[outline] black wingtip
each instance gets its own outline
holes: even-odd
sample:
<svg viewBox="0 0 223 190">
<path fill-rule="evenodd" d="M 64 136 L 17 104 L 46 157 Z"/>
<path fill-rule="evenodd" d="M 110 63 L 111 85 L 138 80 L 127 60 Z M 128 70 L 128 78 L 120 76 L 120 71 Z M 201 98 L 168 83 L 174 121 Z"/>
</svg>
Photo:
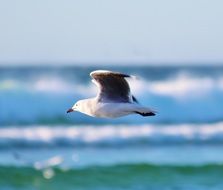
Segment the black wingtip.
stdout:
<svg viewBox="0 0 223 190">
<path fill-rule="evenodd" d="M 138 112 L 134 112 L 144 117 L 149 116 L 154 116 L 157 115 L 153 112 L 144 113 Z"/>
<path fill-rule="evenodd" d="M 157 115 L 153 112 L 149 112 L 151 113 L 147 113 L 149 114 L 145 116 L 153 116 Z"/>
<path fill-rule="evenodd" d="M 132 95 L 132 98 L 133 102 L 140 104 L 139 103 L 139 102 L 136 98 L 136 97 Z"/>
</svg>

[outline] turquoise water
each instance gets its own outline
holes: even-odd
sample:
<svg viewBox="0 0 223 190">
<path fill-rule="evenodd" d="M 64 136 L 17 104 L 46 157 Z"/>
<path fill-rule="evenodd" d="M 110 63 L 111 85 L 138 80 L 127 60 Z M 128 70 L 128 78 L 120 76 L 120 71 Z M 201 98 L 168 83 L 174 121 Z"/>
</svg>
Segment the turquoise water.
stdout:
<svg viewBox="0 0 223 190">
<path fill-rule="evenodd" d="M 58 169 L 54 169 L 55 177 L 49 180 L 42 177 L 42 173 L 31 168 L 25 167 L 21 168 L 13 167 L 0 167 L 0 174 L 1 177 L 0 182 L 2 189 L 53 189 L 102 189 L 131 189 L 135 190 L 158 189 L 199 189 L 223 189 L 223 183 L 222 179 L 223 173 L 223 165 L 210 165 L 193 167 L 189 166 L 167 166 L 163 165 L 159 166 L 144 164 L 133 164 L 127 165 L 118 165 L 110 167 L 90 167 L 86 169 L 80 169 L 65 171 Z"/>
<path fill-rule="evenodd" d="M 42 67 L 0 68 L 0 189 L 7 190 L 71 189 L 90 190 L 125 189 L 142 190 L 146 189 L 165 190 L 197 190 L 214 189 L 219 190 L 223 189 L 223 105 L 223 67 L 163 67 L 125 67 L 107 68 L 112 70 L 120 71 L 137 76 L 141 79 L 130 81 L 132 91 L 141 104 L 155 108 L 158 112 L 156 117 L 145 118 L 138 115 L 129 116 L 118 119 L 102 119 L 92 118 L 79 113 L 66 114 L 66 110 L 79 99 L 94 96 L 97 88 L 90 82 L 89 72 L 99 68 L 69 67 L 58 68 Z"/>
<path fill-rule="evenodd" d="M 223 175 L 223 157 L 221 145 L 207 145 L 203 146 L 197 145 L 187 145 L 177 146 L 154 146 L 114 148 L 110 147 L 104 148 L 55 148 L 32 150 L 34 149 L 20 149 L 14 150 L 12 149 L 2 150 L 1 156 L 1 160 L 8 160 L 0 169 L 0 181 L 1 189 L 93 189 L 197 189 L 223 189 L 223 183 L 222 179 Z M 49 165 L 49 157 L 53 163 L 53 155 L 54 157 L 54 166 L 48 167 L 47 162 Z M 56 166 L 55 159 L 63 158 L 60 164 Z M 16 150 L 20 157 L 14 155 Z"/>
</svg>

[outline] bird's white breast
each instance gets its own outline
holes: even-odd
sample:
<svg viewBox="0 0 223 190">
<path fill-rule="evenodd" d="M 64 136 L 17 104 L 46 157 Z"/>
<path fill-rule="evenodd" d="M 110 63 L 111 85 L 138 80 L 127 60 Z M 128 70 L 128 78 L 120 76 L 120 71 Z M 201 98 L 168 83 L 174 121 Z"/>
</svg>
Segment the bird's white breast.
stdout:
<svg viewBox="0 0 223 190">
<path fill-rule="evenodd" d="M 113 118 L 124 116 L 132 113 L 132 109 L 131 108 L 133 104 L 127 103 L 99 103 L 96 105 L 96 109 L 94 111 L 94 116 L 96 117 Z"/>
</svg>

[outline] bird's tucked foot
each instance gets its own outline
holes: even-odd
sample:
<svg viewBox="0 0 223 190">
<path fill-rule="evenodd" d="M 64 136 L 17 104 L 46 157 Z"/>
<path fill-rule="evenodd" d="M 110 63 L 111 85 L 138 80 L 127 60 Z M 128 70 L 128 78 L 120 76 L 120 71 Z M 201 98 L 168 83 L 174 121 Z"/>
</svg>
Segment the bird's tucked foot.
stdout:
<svg viewBox="0 0 223 190">
<path fill-rule="evenodd" d="M 153 116 L 157 115 L 153 112 L 140 112 L 136 111 L 135 113 L 140 115 L 144 117 L 147 116 Z"/>
</svg>

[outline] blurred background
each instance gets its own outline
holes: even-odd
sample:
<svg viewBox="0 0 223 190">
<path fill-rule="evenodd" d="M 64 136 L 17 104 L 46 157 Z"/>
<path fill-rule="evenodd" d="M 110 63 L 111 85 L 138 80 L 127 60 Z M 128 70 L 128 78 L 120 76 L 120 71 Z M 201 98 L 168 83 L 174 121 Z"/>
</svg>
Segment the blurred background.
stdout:
<svg viewBox="0 0 223 190">
<path fill-rule="evenodd" d="M 188 189 L 192 190 L 223 189 L 223 108 L 223 48 L 222 1 L 218 0 L 157 1 L 111 0 L 56 1 L 50 0 L 30 1 L 26 0 L 16 1 L 0 1 L 0 164 L 0 189 L 11 190 L 67 189 L 94 190 L 130 189 L 135 190 L 157 189 Z M 80 113 L 65 114 L 67 110 L 78 100 L 95 96 L 98 88 L 90 81 L 89 73 L 97 69 L 106 69 L 138 76 L 138 78 L 129 80 L 132 92 L 142 104 L 157 110 L 158 114 L 154 117 L 144 117 L 133 115 L 115 119 L 104 119 L 88 117 Z"/>
</svg>

